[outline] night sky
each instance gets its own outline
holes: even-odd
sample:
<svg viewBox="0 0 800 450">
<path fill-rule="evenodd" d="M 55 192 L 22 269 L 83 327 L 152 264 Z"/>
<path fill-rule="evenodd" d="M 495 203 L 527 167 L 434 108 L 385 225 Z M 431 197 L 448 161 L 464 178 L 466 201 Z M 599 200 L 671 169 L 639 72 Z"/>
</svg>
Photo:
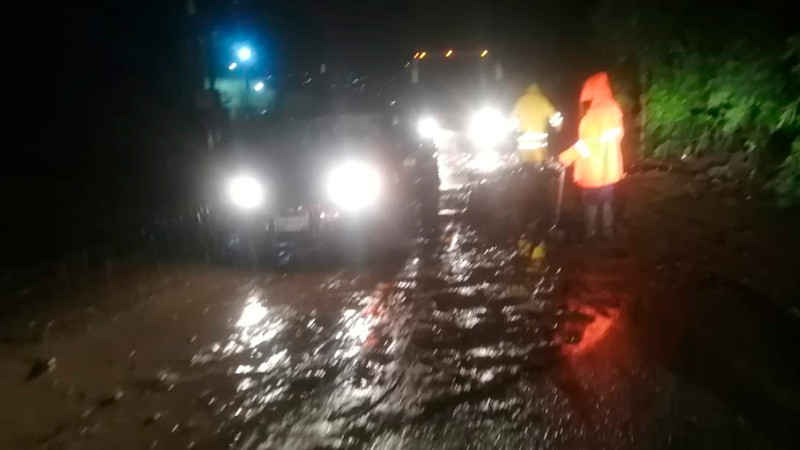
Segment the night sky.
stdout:
<svg viewBox="0 0 800 450">
<path fill-rule="evenodd" d="M 270 1 L 236 1 L 196 0 L 201 28 L 218 30 L 223 39 L 232 35 L 250 40 L 262 50 L 262 59 L 287 70 L 297 70 L 324 61 L 368 71 L 385 70 L 393 64 L 404 62 L 415 49 L 426 47 L 486 47 L 503 51 L 525 62 L 544 58 L 555 63 L 580 55 L 585 57 L 590 43 L 592 2 L 547 0 L 533 1 L 432 1 L 412 0 L 399 2 L 383 1 L 276 0 Z M 101 88 L 152 88 L 162 96 L 171 93 L 181 74 L 192 35 L 186 12 L 186 0 L 135 2 L 99 2 L 93 7 L 61 5 L 46 9 L 44 19 L 39 19 L 26 34 L 42 44 L 47 43 L 47 58 L 18 49 L 26 64 L 49 69 L 58 74 L 61 80 Z"/>
</svg>

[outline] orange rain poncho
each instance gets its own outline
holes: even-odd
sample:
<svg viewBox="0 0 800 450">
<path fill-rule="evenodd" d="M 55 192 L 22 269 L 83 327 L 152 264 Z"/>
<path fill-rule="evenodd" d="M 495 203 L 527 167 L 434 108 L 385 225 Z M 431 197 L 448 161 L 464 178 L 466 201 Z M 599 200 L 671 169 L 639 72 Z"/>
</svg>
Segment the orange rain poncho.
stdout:
<svg viewBox="0 0 800 450">
<path fill-rule="evenodd" d="M 601 72 L 590 77 L 584 84 L 580 97 L 580 102 L 591 102 L 589 107 L 579 126 L 579 141 L 570 148 L 559 155 L 559 160 L 565 167 L 575 163 L 574 182 L 582 188 L 595 188 L 617 183 L 623 177 L 623 168 L 621 148 L 621 142 L 623 134 L 622 113 L 620 107 L 613 98 L 607 73 Z"/>
</svg>

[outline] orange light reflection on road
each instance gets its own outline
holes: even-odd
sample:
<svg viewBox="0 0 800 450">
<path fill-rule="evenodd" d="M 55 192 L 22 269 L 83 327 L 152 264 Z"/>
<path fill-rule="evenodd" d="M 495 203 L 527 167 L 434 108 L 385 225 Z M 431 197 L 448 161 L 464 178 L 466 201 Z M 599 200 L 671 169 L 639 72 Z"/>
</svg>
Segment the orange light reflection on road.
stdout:
<svg viewBox="0 0 800 450">
<path fill-rule="evenodd" d="M 583 338 L 579 345 L 577 346 L 576 351 L 581 352 L 594 347 L 598 342 L 602 340 L 613 323 L 616 318 L 616 314 L 612 316 L 596 315 L 594 321 L 588 325 L 584 332 Z"/>
<path fill-rule="evenodd" d="M 568 352 L 574 354 L 583 353 L 595 347 L 598 343 L 602 341 L 617 319 L 619 314 L 616 309 L 610 310 L 600 311 L 590 306 L 583 306 L 577 309 L 581 313 L 593 318 L 592 322 L 587 325 L 584 330 L 580 342 L 573 346 L 568 347 Z"/>
</svg>

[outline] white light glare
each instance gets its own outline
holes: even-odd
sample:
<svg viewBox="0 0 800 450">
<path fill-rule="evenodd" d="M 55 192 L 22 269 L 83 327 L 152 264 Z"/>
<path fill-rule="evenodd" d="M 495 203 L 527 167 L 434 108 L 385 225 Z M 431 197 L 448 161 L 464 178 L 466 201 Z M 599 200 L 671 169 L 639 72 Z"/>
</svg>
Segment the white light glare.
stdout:
<svg viewBox="0 0 800 450">
<path fill-rule="evenodd" d="M 263 82 L 260 81 L 256 83 L 253 88 L 256 92 L 259 92 L 263 90 L 265 86 Z"/>
<path fill-rule="evenodd" d="M 233 70 L 237 68 L 238 66 L 236 62 L 232 62 L 228 67 L 228 69 L 232 71 Z"/>
<path fill-rule="evenodd" d="M 240 61 L 243 62 L 250 60 L 252 56 L 252 52 L 250 48 L 248 47 L 240 47 L 237 51 L 237 56 Z"/>
<path fill-rule="evenodd" d="M 233 202 L 238 206 L 245 209 L 251 209 L 257 207 L 262 203 L 264 194 L 261 184 L 254 178 L 245 176 L 241 176 L 232 180 L 229 186 L 229 194 Z"/>
<path fill-rule="evenodd" d="M 328 180 L 328 193 L 332 201 L 342 209 L 353 211 L 362 209 L 371 205 L 376 201 L 380 193 L 381 181 L 379 173 L 373 168 L 368 165 L 356 162 L 349 162 L 339 166 L 332 171 Z"/>
<path fill-rule="evenodd" d="M 417 130 L 420 136 L 425 139 L 430 139 L 434 140 L 438 137 L 442 130 L 438 122 L 435 118 L 431 117 L 422 117 L 418 122 Z"/>
<path fill-rule="evenodd" d="M 501 159 L 499 153 L 493 150 L 485 150 L 476 154 L 471 163 L 472 168 L 484 172 L 492 172 L 498 169 L 501 165 Z"/>
<path fill-rule="evenodd" d="M 491 108 L 487 108 L 473 114 L 469 127 L 469 138 L 481 149 L 492 149 L 501 143 L 513 126 L 510 121 L 497 110 Z"/>
<path fill-rule="evenodd" d="M 244 308 L 239 319 L 236 324 L 239 327 L 250 327 L 259 324 L 267 315 L 267 309 L 256 301 L 251 301 Z"/>
<path fill-rule="evenodd" d="M 560 112 L 556 112 L 549 120 L 551 127 L 556 128 L 560 127 L 563 123 L 564 119 L 562 114 Z"/>
</svg>

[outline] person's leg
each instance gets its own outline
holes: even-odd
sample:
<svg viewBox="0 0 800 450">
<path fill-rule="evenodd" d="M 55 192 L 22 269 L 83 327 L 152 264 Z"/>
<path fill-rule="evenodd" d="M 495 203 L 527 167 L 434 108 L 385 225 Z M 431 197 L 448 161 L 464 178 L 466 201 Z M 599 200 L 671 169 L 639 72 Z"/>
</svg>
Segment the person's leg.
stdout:
<svg viewBox="0 0 800 450">
<path fill-rule="evenodd" d="M 585 238 L 590 239 L 596 237 L 597 233 L 597 221 L 598 209 L 599 205 L 595 203 L 588 203 L 584 205 L 585 223 Z"/>
<path fill-rule="evenodd" d="M 584 212 L 585 237 L 588 239 L 594 238 L 597 233 L 597 218 L 599 206 L 596 189 L 582 189 L 582 200 Z"/>
<path fill-rule="evenodd" d="M 614 218 L 614 209 L 613 205 L 614 195 L 614 185 L 610 185 L 602 188 L 601 196 L 602 208 L 603 232 L 603 236 L 606 238 L 613 238 Z"/>
<path fill-rule="evenodd" d="M 613 207 L 612 203 L 608 202 L 607 203 L 603 203 L 602 208 L 603 230 L 603 238 L 609 239 L 613 237 Z"/>
</svg>

